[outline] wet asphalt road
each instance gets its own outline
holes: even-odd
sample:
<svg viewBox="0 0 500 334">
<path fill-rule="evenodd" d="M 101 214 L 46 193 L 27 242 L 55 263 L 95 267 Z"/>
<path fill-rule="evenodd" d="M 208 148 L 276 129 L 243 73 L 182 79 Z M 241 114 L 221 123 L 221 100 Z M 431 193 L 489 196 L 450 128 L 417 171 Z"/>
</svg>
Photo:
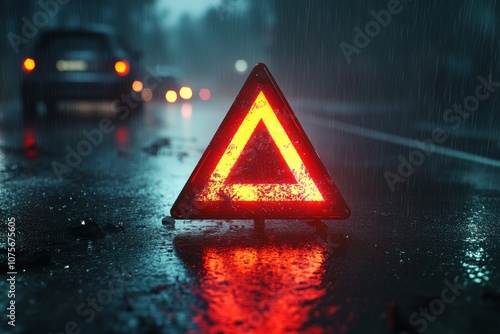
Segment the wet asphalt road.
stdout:
<svg viewBox="0 0 500 334">
<path fill-rule="evenodd" d="M 34 122 L 22 120 L 18 101 L 0 104 L 0 187 L 2 272 L 2 332 L 31 333 L 269 333 L 292 332 L 319 333 L 497 333 L 500 326 L 500 275 L 499 270 L 500 208 L 500 141 L 496 134 L 465 125 L 457 130 L 450 130 L 436 120 L 417 121 L 413 112 L 392 104 L 331 104 L 318 101 L 289 101 L 353 213 L 349 220 L 309 224 L 302 221 L 268 221 L 264 232 L 254 231 L 252 221 L 175 221 L 163 220 L 232 102 L 217 100 L 174 105 L 148 104 L 143 112 L 120 120 L 110 115 L 109 130 L 89 153 L 58 178 L 52 163 L 65 163 L 68 148 L 76 150 L 86 133 L 91 133 L 107 115 L 69 115 L 68 111 L 56 118 L 43 117 Z M 448 139 L 427 149 L 422 162 L 407 171 L 406 176 L 391 189 L 385 175 L 398 173 L 399 155 L 408 160 L 414 149 L 412 139 L 427 140 L 438 126 L 446 129 Z M 16 218 L 16 327 L 7 325 L 7 219 Z"/>
</svg>

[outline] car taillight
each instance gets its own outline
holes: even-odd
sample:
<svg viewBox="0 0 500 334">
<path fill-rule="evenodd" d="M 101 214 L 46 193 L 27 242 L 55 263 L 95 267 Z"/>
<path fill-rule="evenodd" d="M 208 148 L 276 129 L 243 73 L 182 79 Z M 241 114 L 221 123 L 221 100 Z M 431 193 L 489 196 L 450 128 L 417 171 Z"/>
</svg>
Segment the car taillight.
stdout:
<svg viewBox="0 0 500 334">
<path fill-rule="evenodd" d="M 132 89 L 136 92 L 141 92 L 143 89 L 143 85 L 141 81 L 135 80 L 132 84 Z"/>
<path fill-rule="evenodd" d="M 124 76 L 128 74 L 130 69 L 129 63 L 125 60 L 119 60 L 115 62 L 114 68 L 117 74 L 121 76 Z"/>
<path fill-rule="evenodd" d="M 209 89 L 207 88 L 201 88 L 199 94 L 200 98 L 205 101 L 209 100 L 211 97 L 211 93 Z"/>
<path fill-rule="evenodd" d="M 171 90 L 170 90 L 166 93 L 165 97 L 168 102 L 173 103 L 177 101 L 177 93 L 175 91 Z"/>
<path fill-rule="evenodd" d="M 180 97 L 186 100 L 192 99 L 191 98 L 193 94 L 191 88 L 186 86 L 184 86 L 180 88 L 179 93 Z"/>
<path fill-rule="evenodd" d="M 25 58 L 22 65 L 23 70 L 27 73 L 29 73 L 33 71 L 35 69 L 36 65 L 35 60 L 31 58 L 27 57 L 29 58 Z"/>
</svg>

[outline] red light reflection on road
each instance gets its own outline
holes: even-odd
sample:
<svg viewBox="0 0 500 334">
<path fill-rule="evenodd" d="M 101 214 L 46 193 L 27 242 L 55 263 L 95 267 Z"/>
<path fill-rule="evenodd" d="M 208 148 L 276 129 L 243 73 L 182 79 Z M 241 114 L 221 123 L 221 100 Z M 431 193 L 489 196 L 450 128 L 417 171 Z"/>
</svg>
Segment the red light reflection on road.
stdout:
<svg viewBox="0 0 500 334">
<path fill-rule="evenodd" d="M 128 149 L 129 135 L 129 130 L 125 127 L 121 126 L 116 129 L 115 136 L 118 146 L 121 151 L 125 151 Z"/>
<path fill-rule="evenodd" d="M 310 317 L 310 313 L 325 293 L 325 288 L 321 285 L 324 272 L 325 248 L 320 245 L 271 245 L 251 247 L 222 248 L 206 247 L 202 261 L 204 273 L 200 280 L 201 295 L 207 302 L 206 313 L 196 315 L 195 320 L 203 333 L 282 333 L 287 332 L 322 333 L 320 326 L 303 328 Z"/>
<path fill-rule="evenodd" d="M 183 118 L 187 118 L 187 119 L 191 118 L 193 110 L 192 105 L 188 103 L 183 103 L 181 109 L 181 114 Z"/>
<path fill-rule="evenodd" d="M 118 127 L 116 131 L 116 137 L 117 141 L 121 144 L 127 143 L 129 138 L 129 136 L 128 129 L 124 127 Z"/>
<path fill-rule="evenodd" d="M 34 127 L 25 127 L 23 132 L 24 132 L 23 140 L 26 156 L 31 160 L 37 157 L 37 152 L 36 130 Z"/>
</svg>

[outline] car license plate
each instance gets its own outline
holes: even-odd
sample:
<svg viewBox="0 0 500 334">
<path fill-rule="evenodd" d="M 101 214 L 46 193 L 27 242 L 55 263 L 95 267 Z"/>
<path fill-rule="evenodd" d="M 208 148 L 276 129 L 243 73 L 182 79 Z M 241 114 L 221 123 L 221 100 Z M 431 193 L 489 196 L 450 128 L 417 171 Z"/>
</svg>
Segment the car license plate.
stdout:
<svg viewBox="0 0 500 334">
<path fill-rule="evenodd" d="M 87 69 L 87 64 L 85 61 L 81 60 L 58 60 L 56 63 L 56 67 L 58 71 L 86 71 Z"/>
</svg>

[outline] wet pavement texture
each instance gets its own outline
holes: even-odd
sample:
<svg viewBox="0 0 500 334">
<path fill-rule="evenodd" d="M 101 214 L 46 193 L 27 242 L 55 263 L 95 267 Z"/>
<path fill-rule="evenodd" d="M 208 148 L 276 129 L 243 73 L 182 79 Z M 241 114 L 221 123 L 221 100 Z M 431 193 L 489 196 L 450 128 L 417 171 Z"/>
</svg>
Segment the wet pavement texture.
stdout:
<svg viewBox="0 0 500 334">
<path fill-rule="evenodd" d="M 403 117 L 395 105 L 344 105 L 314 101 L 289 101 L 352 212 L 349 220 L 316 222 L 268 220 L 264 231 L 254 230 L 252 221 L 176 221 L 168 217 L 169 210 L 232 102 L 214 99 L 210 101 L 171 105 L 149 104 L 142 111 L 123 120 L 108 115 L 73 115 L 65 111 L 55 118 L 41 117 L 35 121 L 22 120 L 19 102 L 3 103 L 0 108 L 0 155 L 1 261 L 4 272 L 0 290 L 7 291 L 7 224 L 10 217 L 16 218 L 16 333 L 140 333 L 406 333 L 497 333 L 500 326 L 500 276 L 499 271 L 500 171 L 494 162 L 500 157 L 500 141 L 492 134 L 465 126 L 456 131 L 449 130 L 449 139 L 437 146 L 451 150 L 424 151 L 423 161 L 391 189 L 385 172 L 398 174 L 399 156 L 409 160 L 413 150 L 404 139 L 428 139 L 440 122 L 416 122 L 409 111 Z M 95 142 L 86 156 L 67 158 L 68 154 L 91 136 Z M 92 136 L 106 117 L 110 118 L 109 133 Z M 3 316 L 0 331 L 12 333 Z M 54 161 L 68 167 L 54 172 Z"/>
</svg>

